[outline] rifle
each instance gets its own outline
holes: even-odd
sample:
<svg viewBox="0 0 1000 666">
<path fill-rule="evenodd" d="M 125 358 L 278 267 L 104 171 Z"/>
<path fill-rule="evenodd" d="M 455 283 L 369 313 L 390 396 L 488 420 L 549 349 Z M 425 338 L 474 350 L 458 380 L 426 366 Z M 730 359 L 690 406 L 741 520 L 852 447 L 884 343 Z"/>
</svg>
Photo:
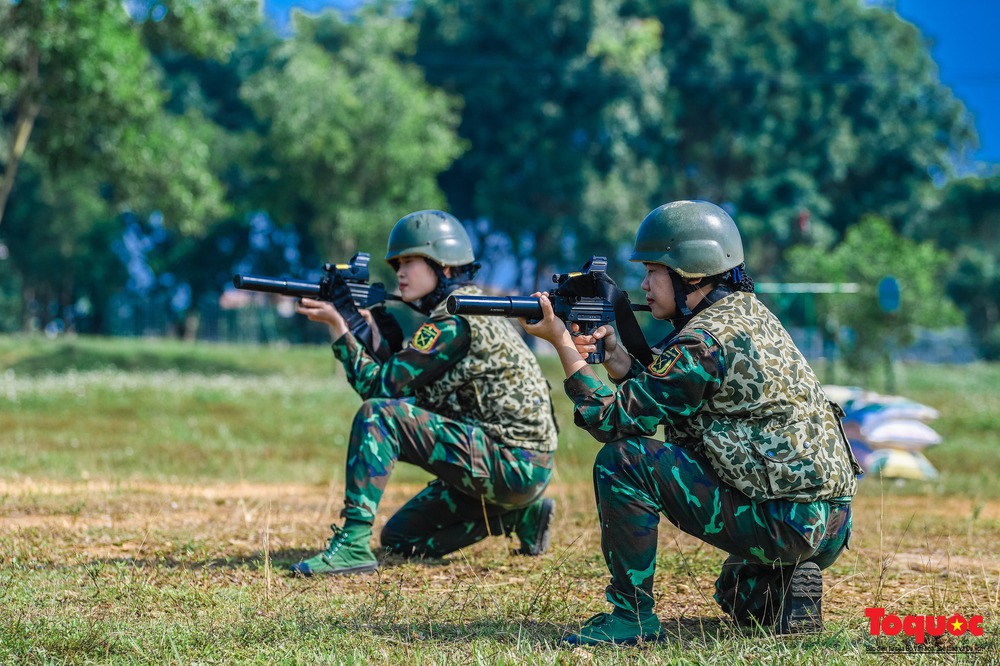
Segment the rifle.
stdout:
<svg viewBox="0 0 1000 666">
<path fill-rule="evenodd" d="M 234 287 L 240 289 L 330 302 L 344 318 L 351 332 L 372 356 L 383 361 L 402 347 L 402 332 L 394 318 L 384 310 L 384 303 L 388 300 L 401 300 L 398 296 L 389 294 L 382 283 L 369 283 L 369 270 L 370 254 L 357 252 L 347 264 L 323 264 L 324 276 L 316 283 L 274 277 L 236 274 L 233 278 Z M 384 349 L 374 350 L 372 344 L 372 333 L 368 324 L 360 314 L 358 309 L 370 309 L 388 346 L 389 355 Z"/>
<path fill-rule="evenodd" d="M 648 305 L 631 305 L 626 294 L 606 275 L 607 258 L 594 255 L 580 271 L 553 275 L 552 280 L 556 286 L 547 292 L 555 315 L 566 323 L 568 330 L 573 322 L 579 325 L 579 332 L 574 335 L 588 335 L 601 326 L 617 319 L 620 333 L 628 350 L 647 366 L 653 359 L 632 312 L 636 310 L 649 311 Z M 524 318 L 533 323 L 543 318 L 539 299 L 531 297 L 496 297 L 469 295 L 458 295 L 448 297 L 446 306 L 449 313 L 459 315 L 502 316 Z M 595 340 L 596 350 L 588 355 L 586 361 L 590 364 L 603 363 L 605 358 L 604 339 Z"/>
</svg>

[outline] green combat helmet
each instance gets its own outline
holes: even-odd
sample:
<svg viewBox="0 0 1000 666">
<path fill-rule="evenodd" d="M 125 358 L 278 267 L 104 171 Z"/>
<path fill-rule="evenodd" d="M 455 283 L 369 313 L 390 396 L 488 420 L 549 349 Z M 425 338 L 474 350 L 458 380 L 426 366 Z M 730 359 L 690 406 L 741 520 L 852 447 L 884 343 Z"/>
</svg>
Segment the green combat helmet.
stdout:
<svg viewBox="0 0 1000 666">
<path fill-rule="evenodd" d="M 475 259 L 470 238 L 462 225 L 453 215 L 437 210 L 425 210 L 411 213 L 400 219 L 394 226 L 390 234 L 385 260 L 394 265 L 402 255 L 419 255 L 430 259 L 443 266 L 463 266 L 473 263 Z"/>
<path fill-rule="evenodd" d="M 656 208 L 647 215 L 639 227 L 630 261 L 646 262 L 666 265 L 685 279 L 719 275 L 741 265 L 745 258 L 740 234 L 732 218 L 721 208 L 714 204 L 704 201 L 675 201 Z"/>
</svg>

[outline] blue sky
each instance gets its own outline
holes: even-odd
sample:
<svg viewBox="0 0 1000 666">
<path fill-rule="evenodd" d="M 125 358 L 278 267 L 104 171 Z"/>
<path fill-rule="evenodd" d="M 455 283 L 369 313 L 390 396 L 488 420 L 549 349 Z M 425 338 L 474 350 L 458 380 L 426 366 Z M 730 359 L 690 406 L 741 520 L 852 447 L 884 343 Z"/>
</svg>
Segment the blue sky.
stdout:
<svg viewBox="0 0 1000 666">
<path fill-rule="evenodd" d="M 1000 165 L 1000 0 L 865 0 L 869 3 L 895 7 L 898 14 L 918 27 L 931 45 L 931 52 L 940 69 L 941 80 L 953 90 L 973 115 L 980 138 L 981 148 L 972 157 L 976 160 Z M 352 8 L 365 0 L 265 0 L 266 12 L 279 27 L 287 26 L 289 6 L 298 6 L 312 13 L 327 7 Z"/>
<path fill-rule="evenodd" d="M 953 90 L 974 116 L 980 137 L 981 148 L 976 155 L 977 160 L 1000 165 L 1000 0 L 895 0 L 895 6 L 898 14 L 918 27 L 930 40 L 932 54 L 940 69 L 941 80 Z"/>
</svg>

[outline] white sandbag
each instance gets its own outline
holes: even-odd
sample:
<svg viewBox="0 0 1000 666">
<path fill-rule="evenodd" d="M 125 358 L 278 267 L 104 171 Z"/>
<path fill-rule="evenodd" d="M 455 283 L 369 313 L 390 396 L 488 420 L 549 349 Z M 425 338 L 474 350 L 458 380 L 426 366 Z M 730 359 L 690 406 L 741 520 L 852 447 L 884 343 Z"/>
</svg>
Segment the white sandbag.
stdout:
<svg viewBox="0 0 1000 666">
<path fill-rule="evenodd" d="M 920 421 L 909 419 L 883 419 L 875 422 L 874 428 L 862 426 L 861 430 L 862 438 L 873 448 L 893 448 L 911 450 L 918 450 L 941 443 L 942 438 L 936 431 L 926 424 Z"/>
</svg>

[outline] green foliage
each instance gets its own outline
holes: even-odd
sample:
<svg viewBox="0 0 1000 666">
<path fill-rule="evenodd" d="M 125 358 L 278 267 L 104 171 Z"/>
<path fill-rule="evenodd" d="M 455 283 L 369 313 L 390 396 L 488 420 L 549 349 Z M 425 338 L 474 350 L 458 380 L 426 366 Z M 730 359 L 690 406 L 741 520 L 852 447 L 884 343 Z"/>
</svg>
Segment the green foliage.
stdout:
<svg viewBox="0 0 1000 666">
<path fill-rule="evenodd" d="M 661 115 L 657 96 L 664 90 L 665 73 L 658 59 L 660 25 L 653 20 L 621 18 L 618 0 L 583 3 L 561 0 L 539 2 L 495 0 L 424 0 L 414 4 L 414 20 L 421 28 L 416 58 L 432 83 L 464 97 L 461 135 L 469 141 L 470 149 L 442 179 L 453 212 L 464 219 L 485 217 L 516 241 L 526 237 L 541 264 L 566 263 L 565 240 L 575 240 L 588 256 L 596 246 L 609 249 L 635 231 L 631 224 L 647 212 L 646 200 L 657 176 L 656 166 L 630 144 L 639 142 L 646 127 Z"/>
<path fill-rule="evenodd" d="M 189 233 L 201 230 L 206 222 L 225 213 L 223 191 L 207 167 L 208 150 L 199 116 L 175 117 L 162 113 L 163 95 L 140 30 L 120 4 L 110 0 L 82 3 L 40 0 L 5 6 L 0 12 L 0 41 L 4 41 L 3 58 L 6 79 L 0 89 L 0 109 L 15 110 L 15 131 L 28 130 L 30 154 L 38 159 L 39 167 L 57 176 L 80 169 L 88 170 L 106 185 L 100 193 L 108 199 L 110 209 L 124 206 L 140 212 L 162 210 L 168 223 Z M 5 164 L 5 179 L 13 179 L 21 157 L 12 151 Z M 205 31 L 201 37 L 208 40 L 213 31 Z M 197 5 L 186 8 L 193 16 Z M 193 44 L 191 34 L 185 43 Z"/>
<path fill-rule="evenodd" d="M 260 22 L 261 0 L 173 0 L 167 3 L 160 0 L 132 0 L 129 5 L 131 15 L 141 23 L 145 42 L 156 52 L 171 51 L 191 54 L 197 58 L 224 61 L 234 52 L 237 36 Z"/>
<path fill-rule="evenodd" d="M 13 267 L 7 246 L 0 243 L 0 333 L 8 333 L 18 331 L 22 324 L 23 315 L 22 310 L 22 280 Z"/>
<path fill-rule="evenodd" d="M 847 231 L 843 241 L 833 248 L 799 245 L 788 252 L 789 276 L 792 281 L 858 283 L 861 289 L 857 294 L 828 296 L 818 299 L 817 307 L 826 323 L 829 332 L 836 336 L 849 367 L 856 369 L 869 369 L 878 364 L 893 347 L 912 343 L 914 326 L 941 327 L 959 323 L 962 317 L 944 292 L 944 277 L 949 261 L 948 255 L 929 242 L 919 243 L 896 234 L 885 219 L 869 216 Z M 899 310 L 892 314 L 882 313 L 877 300 L 877 284 L 885 276 L 893 276 L 899 281 L 901 294 Z M 847 327 L 854 333 L 851 340 L 840 339 L 839 327 Z"/>
<path fill-rule="evenodd" d="M 933 205 L 929 205 L 927 213 L 912 220 L 907 229 L 916 237 L 931 240 L 952 254 L 947 273 L 948 294 L 963 311 L 973 333 L 979 341 L 981 350 L 987 359 L 1000 359 L 1000 251 L 1000 175 L 986 178 L 969 177 L 950 182 L 937 196 Z"/>
<path fill-rule="evenodd" d="M 84 169 L 49 175 L 32 155 L 21 169 L 18 196 L 11 200 L 3 229 L 9 256 L 6 262 L 24 288 L 17 296 L 39 304 L 57 303 L 65 307 L 85 295 L 93 305 L 95 321 L 101 319 L 107 298 L 125 281 L 125 268 L 113 253 L 112 242 L 122 227 L 100 195 L 100 179 L 92 171 Z M 61 312 L 26 312 L 26 322 L 18 321 L 9 331 L 22 327 L 37 328 Z"/>
<path fill-rule="evenodd" d="M 427 86 L 419 69 L 405 61 L 415 43 L 415 30 L 399 18 L 369 10 L 348 23 L 329 12 L 315 19 L 297 15 L 295 36 L 275 51 L 267 67 L 246 81 L 240 93 L 266 127 L 262 148 L 275 162 L 267 175 L 267 208 L 279 219 L 295 219 L 304 215 L 313 239 L 332 256 L 342 256 L 359 248 L 377 253 L 393 223 L 409 211 L 445 206 L 435 178 L 463 149 L 455 136 L 457 100 Z"/>
<path fill-rule="evenodd" d="M 962 104 L 941 84 L 926 43 L 916 28 L 891 12 L 858 3 L 823 0 L 816 1 L 674 0 L 662 2 L 635 1 L 628 4 L 638 16 L 656 16 L 664 28 L 662 57 L 671 79 L 664 102 L 664 129 L 653 148 L 661 177 L 655 203 L 683 197 L 733 202 L 743 234 L 751 240 L 751 266 L 771 266 L 783 249 L 804 238 L 815 242 L 828 226 L 840 236 L 864 214 L 877 213 L 898 227 L 920 207 L 920 189 L 930 184 L 929 172 L 951 173 L 951 160 L 974 142 L 974 130 Z"/>
<path fill-rule="evenodd" d="M 739 0 L 603 0 L 581 3 L 564 0 L 417 0 L 406 17 L 380 2 L 350 18 L 296 16 L 296 35 L 284 41 L 262 22 L 258 0 L 138 0 L 134 2 L 25 0 L 0 4 L 0 231 L 10 254 L 1 286 L 8 301 L 30 293 L 68 304 L 85 295 L 99 310 L 110 288 L 122 285 L 122 269 L 108 247 L 119 211 L 160 212 L 177 236 L 150 262 L 193 286 L 195 298 L 220 286 L 234 258 L 218 247 L 240 247 L 249 218 L 260 211 L 305 239 L 304 264 L 380 248 L 390 225 L 405 213 L 428 207 L 444 207 L 466 220 L 485 219 L 512 238 L 519 259 L 538 258 L 538 280 L 545 283 L 549 266 L 572 267 L 594 252 L 617 256 L 649 209 L 671 199 L 702 198 L 731 204 L 747 243 L 751 272 L 781 274 L 784 250 L 800 242 L 826 247 L 870 212 L 949 251 L 948 294 L 960 305 L 986 354 L 1000 354 L 995 178 L 958 180 L 940 192 L 929 187 L 932 175 L 944 179 L 976 137 L 964 107 L 940 81 L 923 36 L 893 13 L 864 3 Z"/>
</svg>

